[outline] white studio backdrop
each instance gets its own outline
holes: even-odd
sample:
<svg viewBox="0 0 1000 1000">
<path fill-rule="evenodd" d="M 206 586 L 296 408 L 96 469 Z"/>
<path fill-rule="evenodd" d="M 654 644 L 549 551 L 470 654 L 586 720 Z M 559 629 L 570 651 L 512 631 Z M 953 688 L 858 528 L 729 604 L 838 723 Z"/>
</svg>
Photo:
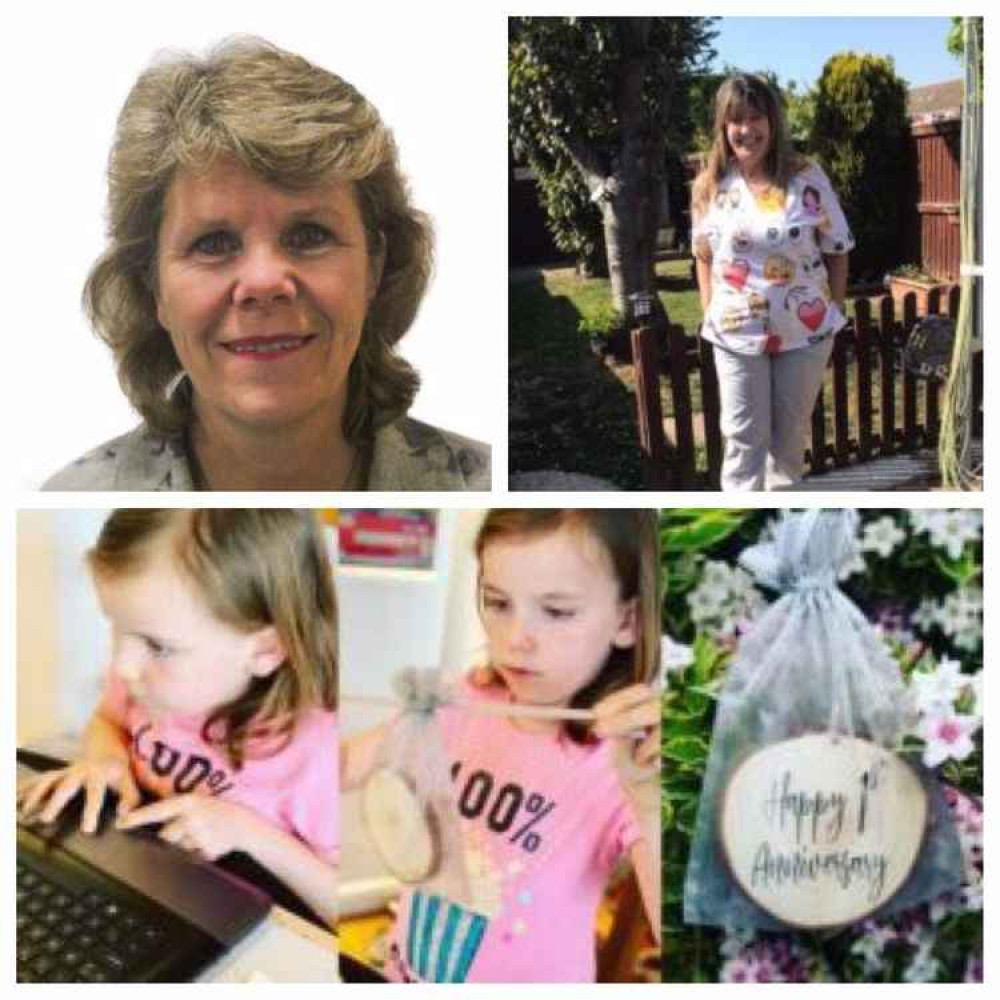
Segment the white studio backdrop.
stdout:
<svg viewBox="0 0 1000 1000">
<path fill-rule="evenodd" d="M 40 4 L 14 14 L 17 24 L 3 72 L 8 137 L 4 213 L 7 230 L 5 274 L 15 292 L 7 324 L 16 360 L 6 402 L 17 429 L 12 437 L 15 487 L 32 490 L 69 460 L 138 423 L 118 386 L 108 350 L 92 333 L 80 306 L 81 289 L 90 267 L 104 246 L 106 165 L 117 114 L 137 76 L 162 49 L 202 52 L 229 34 L 256 34 L 348 79 L 377 106 L 395 135 L 416 204 L 433 217 L 437 240 L 436 272 L 416 322 L 402 342 L 401 351 L 420 371 L 424 383 L 411 414 L 415 417 L 480 440 L 503 443 L 506 433 L 506 18 L 501 12 L 464 15 L 400 5 L 329 5 L 292 0 L 280 4 L 179 2 L 166 5 L 128 5 L 104 1 L 83 6 Z"/>
</svg>

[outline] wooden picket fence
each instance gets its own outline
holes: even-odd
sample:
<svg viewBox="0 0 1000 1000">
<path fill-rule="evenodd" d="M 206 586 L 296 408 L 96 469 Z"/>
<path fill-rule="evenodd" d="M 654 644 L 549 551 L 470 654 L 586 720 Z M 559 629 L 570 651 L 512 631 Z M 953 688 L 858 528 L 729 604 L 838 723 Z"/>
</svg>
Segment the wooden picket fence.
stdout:
<svg viewBox="0 0 1000 1000">
<path fill-rule="evenodd" d="M 918 319 L 916 295 L 909 292 L 902 301 L 901 317 L 892 296 L 856 300 L 855 322 L 839 333 L 831 356 L 832 382 L 822 389 L 812 416 L 812 441 L 805 455 L 810 477 L 883 457 L 914 453 L 937 445 L 940 429 L 939 396 L 944 383 L 934 378 L 918 378 L 902 366 L 902 351 Z M 672 326 L 665 335 L 662 328 L 640 327 L 632 332 L 639 431 L 647 489 L 718 489 L 723 454 L 717 377 L 712 346 L 702 339 L 686 337 L 682 327 Z M 947 315 L 958 317 L 959 287 L 955 285 L 944 291 L 933 290 L 928 297 L 927 314 L 940 314 L 944 303 Z M 982 435 L 982 352 L 976 354 L 973 369 L 973 434 Z M 666 381 L 673 412 L 670 435 L 664 425 L 660 378 Z M 692 412 L 693 382 L 697 381 L 701 396 L 701 415 Z M 696 446 L 696 423 L 702 421 L 701 449 Z M 828 433 L 827 408 L 832 406 L 832 434 Z"/>
</svg>

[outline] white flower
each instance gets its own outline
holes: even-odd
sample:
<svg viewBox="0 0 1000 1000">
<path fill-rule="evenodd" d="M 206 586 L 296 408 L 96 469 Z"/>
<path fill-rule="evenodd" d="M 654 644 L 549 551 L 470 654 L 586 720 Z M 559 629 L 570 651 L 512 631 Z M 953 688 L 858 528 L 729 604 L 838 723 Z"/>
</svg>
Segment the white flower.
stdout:
<svg viewBox="0 0 1000 1000">
<path fill-rule="evenodd" d="M 958 633 L 953 639 L 954 645 L 960 650 L 971 653 L 976 652 L 980 647 L 982 639 L 981 627 L 973 626 Z"/>
<path fill-rule="evenodd" d="M 915 732 L 926 743 L 923 758 L 924 764 L 929 768 L 936 767 L 948 759 L 963 760 L 973 752 L 974 746 L 971 736 L 980 728 L 981 720 L 975 717 L 948 712 L 937 715 L 925 715 L 918 724 Z"/>
<path fill-rule="evenodd" d="M 961 589 L 957 593 L 958 597 L 963 606 L 971 613 L 977 614 L 981 614 L 983 610 L 983 593 L 981 588 L 971 587 L 966 587 Z"/>
<path fill-rule="evenodd" d="M 884 966 L 883 954 L 886 946 L 897 939 L 896 933 L 889 928 L 869 921 L 863 935 L 856 939 L 851 948 L 852 953 L 859 955 L 864 959 L 866 973 L 870 975 L 880 971 Z"/>
<path fill-rule="evenodd" d="M 941 963 L 931 955 L 931 945 L 927 944 L 920 947 L 915 954 L 911 963 L 903 975 L 907 982 L 932 982 L 936 977 Z"/>
<path fill-rule="evenodd" d="M 663 634 L 661 638 L 661 651 L 662 677 L 664 684 L 668 675 L 672 673 L 681 673 L 694 662 L 692 647 L 683 645 L 674 641 L 669 635 Z"/>
<path fill-rule="evenodd" d="M 975 510 L 930 510 L 920 511 L 914 510 L 909 512 L 910 523 L 914 534 L 927 533 L 932 547 L 945 549 L 953 560 L 960 558 L 967 544 L 978 542 L 982 533 L 982 512 Z"/>
<path fill-rule="evenodd" d="M 837 574 L 837 579 L 841 582 L 847 580 L 851 576 L 857 573 L 863 573 L 868 569 L 859 543 L 856 540 L 850 554 L 842 564 Z"/>
<path fill-rule="evenodd" d="M 756 590 L 753 577 L 745 570 L 740 567 L 735 567 L 730 578 L 730 590 L 734 597 L 745 599 L 759 597 L 759 593 Z"/>
<path fill-rule="evenodd" d="M 687 597 L 692 618 L 699 629 L 716 639 L 725 639 L 745 630 L 746 621 L 751 621 L 766 606 L 763 598 L 753 585 L 753 580 L 746 572 L 739 568 L 732 569 L 723 562 L 706 562 L 698 585 Z"/>
<path fill-rule="evenodd" d="M 693 620 L 697 623 L 716 617 L 720 609 L 720 603 L 715 596 L 704 590 L 700 586 L 687 595 L 687 600 Z"/>
<path fill-rule="evenodd" d="M 702 573 L 700 585 L 720 585 L 727 589 L 732 575 L 732 571 L 726 563 L 715 561 L 706 561 Z"/>
<path fill-rule="evenodd" d="M 938 615 L 939 607 L 935 601 L 931 599 L 925 599 L 920 602 L 917 608 L 912 614 L 911 619 L 912 624 L 922 632 L 929 632 L 938 622 Z"/>
<path fill-rule="evenodd" d="M 909 510 L 909 519 L 914 534 L 927 533 L 933 533 L 937 531 L 947 511 L 938 510 Z"/>
<path fill-rule="evenodd" d="M 952 711 L 956 699 L 969 682 L 969 678 L 961 673 L 961 666 L 958 661 L 946 659 L 941 661 L 937 669 L 931 672 L 918 672 L 913 674 L 911 682 L 914 690 L 914 702 L 919 711 L 928 715 L 942 715 Z"/>
<path fill-rule="evenodd" d="M 955 643 L 959 648 L 971 650 L 975 649 L 981 641 L 982 625 L 981 621 L 982 609 L 982 591 L 974 588 L 962 588 L 948 595 L 937 611 L 937 621 L 941 628 Z"/>
<path fill-rule="evenodd" d="M 899 544 L 905 540 L 906 535 L 896 524 L 892 517 L 886 516 L 865 526 L 864 535 L 861 544 L 861 549 L 865 551 L 873 551 L 877 553 L 883 558 L 888 558 Z"/>
<path fill-rule="evenodd" d="M 755 936 L 755 932 L 748 928 L 727 928 L 725 930 L 725 938 L 719 949 L 721 956 L 728 958 L 733 958 L 749 946 Z"/>
<path fill-rule="evenodd" d="M 978 882 L 964 887 L 960 890 L 961 900 L 966 912 L 980 912 L 983 908 L 983 886 L 982 882 Z"/>
<path fill-rule="evenodd" d="M 932 545 L 946 549 L 950 558 L 956 560 L 960 558 L 966 544 L 977 542 L 981 535 L 982 523 L 981 512 L 975 511 L 952 510 L 945 513 L 937 529 L 930 532 Z"/>
</svg>

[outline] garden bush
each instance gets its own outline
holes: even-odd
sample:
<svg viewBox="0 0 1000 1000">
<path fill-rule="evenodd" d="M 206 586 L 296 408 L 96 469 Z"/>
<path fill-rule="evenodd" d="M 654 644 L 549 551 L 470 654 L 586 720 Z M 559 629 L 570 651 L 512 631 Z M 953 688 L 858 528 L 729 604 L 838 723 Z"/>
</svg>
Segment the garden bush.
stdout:
<svg viewBox="0 0 1000 1000">
<path fill-rule="evenodd" d="M 910 190 L 913 163 L 906 104 L 907 84 L 896 74 L 892 58 L 843 52 L 828 59 L 816 86 L 815 103 L 809 147 L 829 175 L 858 243 L 851 255 L 851 274 L 855 280 L 879 280 L 886 271 L 901 263 L 901 200 Z"/>
</svg>

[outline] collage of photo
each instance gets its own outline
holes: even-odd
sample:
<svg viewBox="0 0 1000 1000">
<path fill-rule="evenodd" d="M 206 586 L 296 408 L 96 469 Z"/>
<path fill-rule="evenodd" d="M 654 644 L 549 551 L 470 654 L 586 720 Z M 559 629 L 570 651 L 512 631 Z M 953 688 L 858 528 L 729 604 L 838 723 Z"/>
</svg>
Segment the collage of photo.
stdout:
<svg viewBox="0 0 1000 1000">
<path fill-rule="evenodd" d="M 60 270 L 33 268 L 16 326 L 54 331 L 19 343 L 6 519 L 11 587 L 9 696 L 15 707 L 17 854 L 13 985 L 58 983 L 453 984 L 616 984 L 617 993 L 697 983 L 983 983 L 984 791 L 984 24 L 984 16 L 855 16 L 824 2 L 809 16 L 783 5 L 754 16 L 517 17 L 494 3 L 464 19 L 398 8 L 352 13 L 340 34 L 302 0 L 276 12 L 256 3 L 121 20 L 106 10 L 68 13 L 52 51 L 72 79 L 41 83 L 29 127 L 38 144 L 33 196 L 10 208 L 24 261 L 51 259 L 52 229 L 37 221 L 40 192 L 61 218 Z M 99 65 L 79 41 L 96 21 L 124 42 Z M 495 197 L 506 128 L 508 202 Z M 507 297 L 498 281 L 507 215 Z"/>
</svg>

